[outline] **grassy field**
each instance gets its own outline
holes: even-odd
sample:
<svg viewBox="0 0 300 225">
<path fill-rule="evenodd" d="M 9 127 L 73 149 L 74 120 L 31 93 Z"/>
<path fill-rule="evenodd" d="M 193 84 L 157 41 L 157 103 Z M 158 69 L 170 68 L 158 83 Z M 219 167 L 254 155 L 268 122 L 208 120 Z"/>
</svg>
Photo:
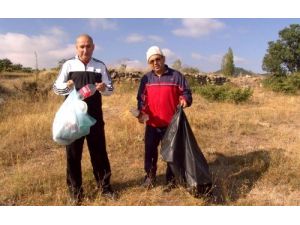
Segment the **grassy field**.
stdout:
<svg viewBox="0 0 300 225">
<path fill-rule="evenodd" d="M 271 92 L 264 89 L 260 86 L 261 79 L 251 78 L 244 80 L 237 78 L 231 80 L 238 85 L 247 85 L 252 87 L 254 91 L 253 96 L 249 102 L 241 104 L 221 103 L 208 102 L 199 95 L 195 95 L 192 107 L 185 109 L 188 118 L 199 145 L 208 161 L 214 182 L 213 199 L 194 198 L 181 187 L 175 189 L 168 193 L 163 192 L 165 164 L 160 157 L 158 167 L 158 184 L 154 189 L 146 190 L 140 187 L 144 176 L 143 165 L 144 146 L 143 142 L 144 128 L 128 111 L 136 105 L 136 94 L 138 83 L 115 83 L 115 92 L 112 96 L 103 98 L 103 105 L 108 153 L 112 169 L 112 185 L 119 195 L 118 200 L 108 200 L 101 197 L 97 191 L 86 145 L 85 145 L 82 163 L 83 171 L 83 184 L 86 195 L 83 205 L 113 205 L 117 206 L 162 205 L 186 205 L 190 206 L 207 205 L 300 205 L 300 135 L 300 96 L 289 96 Z M 38 90 L 31 92 L 23 82 L 31 82 L 37 78 L 33 75 L 0 76 L 0 160 L 0 205 L 69 205 L 66 184 L 66 163 L 64 147 L 53 143 L 51 129 L 54 116 L 63 100 L 62 96 L 56 96 L 50 89 L 56 75 L 45 72 L 38 76 L 39 87 L 43 89 L 42 93 Z"/>
</svg>

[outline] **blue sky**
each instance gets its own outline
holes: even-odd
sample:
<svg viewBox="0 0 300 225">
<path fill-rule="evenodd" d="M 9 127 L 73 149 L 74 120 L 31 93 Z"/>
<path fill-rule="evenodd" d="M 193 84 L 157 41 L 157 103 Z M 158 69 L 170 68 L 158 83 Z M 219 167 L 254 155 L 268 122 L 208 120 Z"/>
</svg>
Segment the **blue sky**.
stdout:
<svg viewBox="0 0 300 225">
<path fill-rule="evenodd" d="M 159 45 L 166 54 L 167 62 L 170 66 L 177 59 L 181 60 L 183 65 L 195 67 L 204 72 L 211 72 L 220 69 L 221 61 L 228 48 L 232 48 L 234 55 L 235 65 L 255 72 L 262 73 L 261 66 L 269 41 L 277 40 L 279 31 L 293 23 L 300 23 L 300 19 L 288 19 L 282 18 L 274 19 L 237 18 L 217 19 L 169 19 L 163 18 L 141 19 L 137 18 L 99 19 L 64 19 L 52 18 L 48 19 L 38 18 L 30 19 L 22 18 L 17 19 L 1 18 L 0 24 L 0 58 L 8 58 L 15 63 L 20 63 L 26 66 L 35 67 L 34 50 L 38 55 L 39 68 L 55 67 L 60 59 L 73 57 L 75 53 L 74 40 L 79 33 L 89 33 L 94 39 L 96 47 L 94 57 L 104 61 L 109 66 L 117 66 L 124 62 L 128 67 L 139 68 L 146 68 L 145 52 L 152 45 Z"/>
</svg>

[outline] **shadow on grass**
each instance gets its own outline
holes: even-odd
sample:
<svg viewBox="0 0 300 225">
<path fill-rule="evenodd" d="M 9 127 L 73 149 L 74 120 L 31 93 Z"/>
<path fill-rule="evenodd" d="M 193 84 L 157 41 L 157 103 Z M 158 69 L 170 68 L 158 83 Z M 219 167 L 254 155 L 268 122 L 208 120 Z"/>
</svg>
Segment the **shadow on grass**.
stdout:
<svg viewBox="0 0 300 225">
<path fill-rule="evenodd" d="M 123 191 L 124 192 L 129 189 L 138 188 L 144 188 L 146 187 L 142 187 L 142 185 L 144 181 L 144 176 L 139 176 L 135 179 L 127 180 L 123 182 L 121 181 L 115 181 L 111 183 L 112 185 L 113 190 L 115 191 L 117 196 L 121 196 Z M 88 198 L 92 200 L 94 200 L 98 197 L 100 193 L 99 189 L 95 187 L 95 181 L 93 177 L 92 177 L 87 181 L 85 193 Z M 165 185 L 165 175 L 163 174 L 158 174 L 156 177 L 155 187 L 161 186 Z"/>
<path fill-rule="evenodd" d="M 201 198 L 204 198 L 208 205 L 227 205 L 232 204 L 240 198 L 244 197 L 251 191 L 255 184 L 263 175 L 268 170 L 270 163 L 270 156 L 269 152 L 262 150 L 252 152 L 242 155 L 227 156 L 221 153 L 213 153 L 213 159 L 209 164 L 210 169 L 213 181 L 213 187 L 211 192 L 207 195 L 202 195 Z M 122 195 L 122 192 L 132 188 L 141 187 L 144 180 L 144 176 L 139 176 L 133 179 L 122 182 L 122 181 L 113 182 L 112 186 L 118 195 Z M 156 178 L 156 187 L 165 185 L 165 174 L 159 174 Z M 99 194 L 99 190 L 89 190 L 88 193 L 90 199 L 95 199 Z M 94 182 L 91 178 L 90 182 Z M 87 186 L 93 186 L 92 184 Z"/>
<path fill-rule="evenodd" d="M 212 203 L 217 204 L 228 204 L 233 203 L 250 192 L 255 184 L 262 176 L 268 169 L 270 165 L 270 156 L 269 152 L 262 150 L 259 150 L 242 155 L 227 156 L 221 153 L 215 153 L 213 154 L 215 158 L 210 164 L 209 162 L 210 169 L 213 179 L 214 187 L 212 193 Z"/>
<path fill-rule="evenodd" d="M 143 177 L 138 177 L 135 179 L 130 180 L 125 182 L 114 182 L 113 186 L 116 191 L 126 191 L 127 189 L 131 189 L 135 187 L 139 187 L 144 188 L 142 185 L 144 181 L 144 177 L 142 176 Z M 156 186 L 161 186 L 165 185 L 166 181 L 165 180 L 165 175 L 163 174 L 158 174 L 156 177 L 155 187 Z"/>
</svg>

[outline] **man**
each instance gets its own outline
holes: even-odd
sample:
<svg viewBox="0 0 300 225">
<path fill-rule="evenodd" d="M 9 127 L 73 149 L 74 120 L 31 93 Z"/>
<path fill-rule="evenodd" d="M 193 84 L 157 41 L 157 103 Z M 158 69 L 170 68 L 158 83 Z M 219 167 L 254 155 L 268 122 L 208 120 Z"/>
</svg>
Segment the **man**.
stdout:
<svg viewBox="0 0 300 225">
<path fill-rule="evenodd" d="M 110 184 L 111 171 L 106 149 L 104 126 L 102 107 L 102 95 L 108 95 L 112 94 L 113 88 L 110 76 L 104 63 L 92 57 L 95 46 L 91 37 L 85 33 L 77 37 L 76 42 L 76 49 L 77 55 L 64 63 L 56 81 L 53 86 L 54 92 L 59 95 L 68 95 L 74 87 L 77 91 L 78 90 L 87 84 L 95 84 L 97 90 L 94 95 L 91 96 L 84 100 L 88 106 L 88 114 L 97 120 L 96 124 L 91 127 L 89 135 L 78 139 L 69 145 L 66 146 L 67 164 L 67 183 L 69 190 L 72 199 L 78 203 L 82 202 L 83 196 L 81 163 L 84 139 L 86 138 L 94 174 L 97 184 L 101 191 L 102 195 L 113 198 L 114 194 Z"/>
<path fill-rule="evenodd" d="M 142 124 L 146 114 L 149 118 L 146 123 L 145 134 L 145 156 L 144 167 L 146 174 L 143 186 L 149 189 L 155 185 L 156 177 L 158 154 L 158 146 L 161 141 L 170 122 L 177 109 L 177 106 L 187 107 L 192 104 L 192 95 L 185 78 L 181 73 L 168 67 L 165 63 L 165 57 L 160 48 L 156 46 L 152 46 L 148 50 L 146 54 L 148 64 L 151 70 L 151 71 L 145 74 L 141 80 L 137 96 L 139 114 L 138 119 Z M 167 164 L 166 177 L 167 187 L 164 191 L 168 191 L 175 186 L 174 175 L 169 166 Z"/>
</svg>

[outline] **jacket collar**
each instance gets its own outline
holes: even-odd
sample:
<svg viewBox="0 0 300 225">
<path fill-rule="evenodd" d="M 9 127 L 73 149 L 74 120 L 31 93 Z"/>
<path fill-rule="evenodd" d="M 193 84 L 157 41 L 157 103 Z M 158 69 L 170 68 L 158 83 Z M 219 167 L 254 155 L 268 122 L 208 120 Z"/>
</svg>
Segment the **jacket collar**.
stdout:
<svg viewBox="0 0 300 225">
<path fill-rule="evenodd" d="M 164 67 L 165 65 L 165 70 L 163 74 L 160 76 L 167 75 L 169 73 L 169 69 L 168 65 L 165 64 Z M 156 76 L 159 76 L 153 71 L 152 69 L 152 73 Z"/>
</svg>

